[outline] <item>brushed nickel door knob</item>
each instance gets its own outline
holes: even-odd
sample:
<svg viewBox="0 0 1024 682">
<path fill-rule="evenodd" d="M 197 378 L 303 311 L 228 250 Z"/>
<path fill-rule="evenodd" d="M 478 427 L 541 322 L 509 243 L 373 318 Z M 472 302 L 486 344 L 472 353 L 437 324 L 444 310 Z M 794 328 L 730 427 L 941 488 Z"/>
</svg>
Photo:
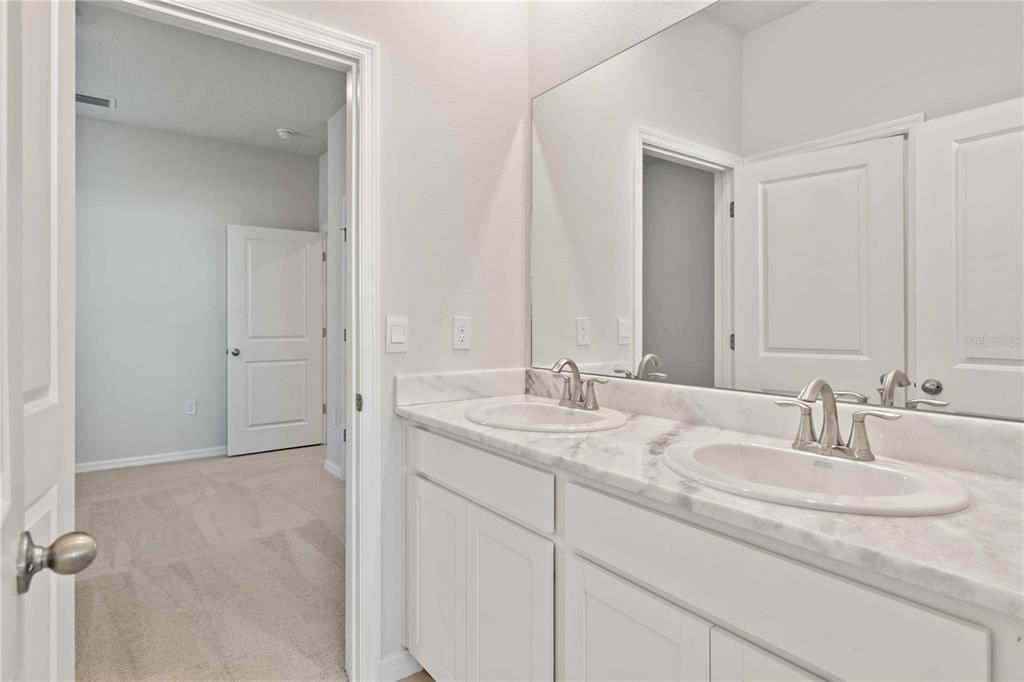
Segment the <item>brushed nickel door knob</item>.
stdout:
<svg viewBox="0 0 1024 682">
<path fill-rule="evenodd" d="M 236 357 L 240 355 L 240 349 L 238 348 L 233 348 L 231 351 L 231 355 Z"/>
<path fill-rule="evenodd" d="M 22 594 L 28 591 L 33 575 L 44 569 L 50 569 L 61 575 L 68 575 L 77 573 L 89 566 L 96 557 L 97 547 L 95 539 L 89 534 L 82 532 L 71 532 L 58 537 L 49 547 L 35 545 L 29 532 L 25 531 L 20 536 L 17 561 L 17 593 Z"/>
</svg>

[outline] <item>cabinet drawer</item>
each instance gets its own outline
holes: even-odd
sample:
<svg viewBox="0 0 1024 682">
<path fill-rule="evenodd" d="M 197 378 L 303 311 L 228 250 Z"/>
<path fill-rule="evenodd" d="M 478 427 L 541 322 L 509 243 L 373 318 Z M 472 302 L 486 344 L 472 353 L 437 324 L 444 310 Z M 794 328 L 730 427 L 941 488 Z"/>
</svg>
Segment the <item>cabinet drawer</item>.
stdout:
<svg viewBox="0 0 1024 682">
<path fill-rule="evenodd" d="M 555 520 L 554 503 L 555 480 L 553 475 L 509 460 L 412 426 L 408 431 L 407 451 L 409 466 L 414 470 L 470 498 L 546 533 L 553 533 Z"/>
<path fill-rule="evenodd" d="M 908 680 L 943 679 L 990 679 L 990 632 L 934 611 L 886 595 L 875 590 L 576 485 L 566 486 L 565 531 L 567 543 L 701 612 L 725 626 L 766 643 L 813 668 L 843 679 Z"/>
</svg>

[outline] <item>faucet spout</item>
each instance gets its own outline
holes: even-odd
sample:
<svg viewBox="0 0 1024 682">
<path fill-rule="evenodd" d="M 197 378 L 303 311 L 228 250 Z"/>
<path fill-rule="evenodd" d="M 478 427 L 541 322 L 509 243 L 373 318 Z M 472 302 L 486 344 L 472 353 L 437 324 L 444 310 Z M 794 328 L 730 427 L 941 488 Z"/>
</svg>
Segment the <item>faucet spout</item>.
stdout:
<svg viewBox="0 0 1024 682">
<path fill-rule="evenodd" d="M 829 383 L 823 379 L 815 379 L 808 383 L 800 392 L 796 399 L 804 402 L 814 404 L 820 397 L 823 407 L 823 426 L 818 442 L 822 448 L 835 448 L 844 446 L 838 423 L 838 414 L 834 391 Z"/>
</svg>

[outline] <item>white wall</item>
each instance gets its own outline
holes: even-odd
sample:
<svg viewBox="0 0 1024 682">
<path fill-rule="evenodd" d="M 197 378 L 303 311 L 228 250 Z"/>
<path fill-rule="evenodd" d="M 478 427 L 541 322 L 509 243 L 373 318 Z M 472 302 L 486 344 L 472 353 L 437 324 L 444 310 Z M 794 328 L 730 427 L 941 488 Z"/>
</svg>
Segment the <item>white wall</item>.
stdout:
<svg viewBox="0 0 1024 682">
<path fill-rule="evenodd" d="M 657 353 L 664 364 L 658 371 L 666 372 L 670 383 L 714 387 L 715 369 L 714 360 L 715 316 L 714 301 L 715 273 L 714 174 L 662 160 L 649 160 L 645 163 L 643 183 L 643 353 Z"/>
<path fill-rule="evenodd" d="M 315 230 L 317 226 L 317 158 L 81 118 L 77 121 L 77 323 L 76 460 L 80 463 L 222 446 L 226 443 L 226 278 L 225 230 L 228 223 Z M 198 415 L 186 417 L 182 405 L 187 398 L 198 400 Z"/>
<path fill-rule="evenodd" d="M 921 112 L 932 118 L 1021 96 L 1024 92 L 1024 4 L 1017 2 L 817 2 L 747 34 L 743 42 L 743 152 L 747 156 Z"/>
<path fill-rule="evenodd" d="M 527 265 L 526 261 L 528 153 L 527 7 L 520 3 L 293 2 L 268 4 L 279 10 L 381 43 L 381 222 L 381 301 L 385 311 L 409 315 L 410 332 L 408 353 L 384 356 L 380 397 L 385 406 L 393 405 L 393 376 L 400 373 L 522 366 L 527 356 Z M 400 419 L 388 416 L 383 436 L 384 514 L 384 617 L 383 646 L 385 654 L 402 651 L 404 616 L 403 442 Z M 469 351 L 451 351 L 451 315 L 458 313 L 473 317 L 473 348 Z"/>
<path fill-rule="evenodd" d="M 740 35 L 707 14 L 696 15 L 533 100 L 533 228 L 531 234 L 533 365 L 548 366 L 566 354 L 582 364 L 632 366 L 634 354 L 632 344 L 618 344 L 617 318 L 633 316 L 634 231 L 634 171 L 637 146 L 635 128 L 639 126 L 727 152 L 738 153 L 740 145 Z M 591 344 L 585 348 L 576 346 L 575 318 L 591 318 Z"/>
<path fill-rule="evenodd" d="M 535 96 L 603 61 L 677 22 L 709 4 L 710 0 L 665 0 L 661 1 L 571 2 L 531 2 L 529 7 L 530 95 Z"/>
</svg>

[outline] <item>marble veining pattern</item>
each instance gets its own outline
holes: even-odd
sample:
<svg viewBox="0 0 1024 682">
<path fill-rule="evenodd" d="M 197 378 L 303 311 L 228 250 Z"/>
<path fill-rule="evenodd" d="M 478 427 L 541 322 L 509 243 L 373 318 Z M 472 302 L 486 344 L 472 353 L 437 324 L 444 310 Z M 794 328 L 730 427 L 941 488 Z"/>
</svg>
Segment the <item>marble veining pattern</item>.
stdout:
<svg viewBox="0 0 1024 682">
<path fill-rule="evenodd" d="M 870 423 L 871 444 L 877 455 L 1024 480 L 1024 423 L 935 413 L 898 410 L 901 419 L 894 422 L 875 420 Z M 702 425 L 792 439 L 798 419 L 791 410 L 782 410 L 774 405 L 775 396 L 654 382 L 610 378 L 599 390 L 600 404 L 613 409 L 666 418 L 694 425 Z M 525 383 L 527 394 L 553 398 L 560 396 L 562 382 L 548 370 L 528 369 Z M 844 435 L 849 426 L 852 413 L 863 407 L 841 402 L 839 410 Z"/>
<path fill-rule="evenodd" d="M 627 491 L 696 515 L 741 528 L 873 572 L 1019 618 L 1024 617 L 1024 511 L 1020 480 L 934 466 L 927 467 L 956 479 L 970 490 L 975 500 L 971 508 L 952 515 L 914 518 L 878 517 L 807 510 L 744 498 L 710 488 L 673 474 L 662 462 L 661 455 L 669 445 L 741 440 L 785 446 L 789 440 L 709 426 L 699 412 L 687 421 L 631 414 L 625 426 L 615 430 L 577 435 L 532 433 L 481 426 L 464 419 L 467 408 L 508 397 L 396 408 L 397 414 L 417 424 L 533 462 Z M 538 381 L 528 379 L 529 389 L 538 390 Z M 623 411 L 622 405 L 609 405 Z"/>
<path fill-rule="evenodd" d="M 525 371 L 521 368 L 433 373 L 429 374 L 395 375 L 395 405 L 410 405 L 520 394 L 524 393 L 525 383 Z"/>
</svg>

